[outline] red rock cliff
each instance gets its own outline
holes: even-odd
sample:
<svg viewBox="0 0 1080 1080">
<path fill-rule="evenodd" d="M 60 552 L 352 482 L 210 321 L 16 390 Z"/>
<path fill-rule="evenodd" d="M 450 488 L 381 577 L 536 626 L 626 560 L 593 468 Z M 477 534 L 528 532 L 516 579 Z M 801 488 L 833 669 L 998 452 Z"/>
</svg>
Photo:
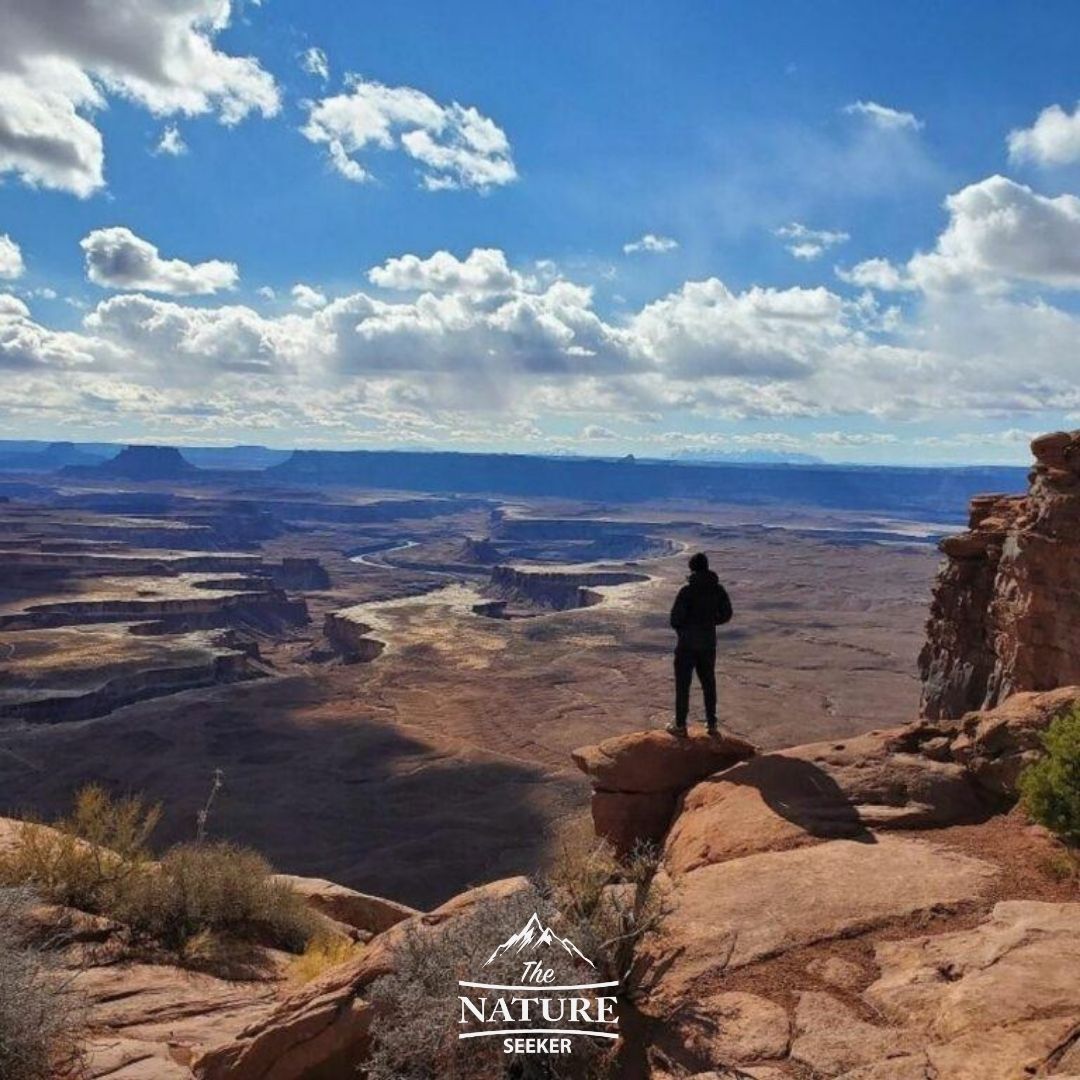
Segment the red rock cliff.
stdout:
<svg viewBox="0 0 1080 1080">
<path fill-rule="evenodd" d="M 1031 443 L 1036 462 L 1029 475 L 1029 492 L 1023 496 L 986 495 L 972 499 L 969 530 L 941 541 L 941 549 L 948 559 L 939 572 L 933 595 L 926 643 L 918 661 L 923 681 L 922 716 L 930 718 L 955 718 L 970 710 L 993 707 L 1015 691 L 1046 690 L 1080 682 L 1080 431 L 1045 434 Z"/>
</svg>

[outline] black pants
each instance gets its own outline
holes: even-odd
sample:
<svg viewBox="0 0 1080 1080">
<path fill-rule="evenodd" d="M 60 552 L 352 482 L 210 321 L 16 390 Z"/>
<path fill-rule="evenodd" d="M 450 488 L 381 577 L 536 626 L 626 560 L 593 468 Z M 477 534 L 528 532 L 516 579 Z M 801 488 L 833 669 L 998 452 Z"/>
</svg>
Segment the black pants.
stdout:
<svg viewBox="0 0 1080 1080">
<path fill-rule="evenodd" d="M 688 717 L 690 689 L 693 675 L 696 671 L 702 689 L 707 720 L 711 722 L 716 721 L 717 697 L 715 670 L 716 648 L 695 648 L 680 644 L 676 648 L 674 656 L 674 665 L 676 688 L 675 718 L 677 723 L 685 725 Z"/>
</svg>

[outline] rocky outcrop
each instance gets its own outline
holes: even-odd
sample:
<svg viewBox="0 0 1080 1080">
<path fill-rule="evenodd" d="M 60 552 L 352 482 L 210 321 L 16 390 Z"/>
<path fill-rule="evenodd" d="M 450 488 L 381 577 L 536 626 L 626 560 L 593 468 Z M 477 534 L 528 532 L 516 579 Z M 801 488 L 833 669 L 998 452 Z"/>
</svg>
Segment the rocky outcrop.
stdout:
<svg viewBox="0 0 1080 1080">
<path fill-rule="evenodd" d="M 361 995 L 372 982 L 394 970 L 394 949 L 409 926 L 424 934 L 438 934 L 446 924 L 472 910 L 478 904 L 508 896 L 530 887 L 527 879 L 520 877 L 493 882 L 462 894 L 428 914 L 413 916 L 376 938 L 357 960 L 341 965 L 282 1001 L 271 1013 L 233 1038 L 201 1055 L 192 1065 L 197 1080 L 299 1080 L 306 1076 L 352 1076 L 368 1051 L 373 1008 Z"/>
<path fill-rule="evenodd" d="M 507 601 L 529 607 L 560 611 L 592 606 L 602 601 L 603 595 L 594 590 L 600 588 L 648 581 L 648 575 L 626 571 L 592 570 L 568 571 L 538 571 L 522 569 L 507 565 L 499 565 L 492 568 L 490 582 L 484 592 L 492 599 Z"/>
<path fill-rule="evenodd" d="M 713 737 L 695 731 L 680 739 L 661 731 L 649 731 L 614 738 L 575 750 L 572 755 L 574 762 L 590 779 L 593 789 L 591 804 L 594 826 L 598 835 L 608 840 L 621 855 L 628 852 L 640 841 L 656 842 L 664 837 L 673 816 L 679 796 L 695 783 L 756 753 L 756 748 L 742 737 L 726 732 Z"/>
<path fill-rule="evenodd" d="M 1080 686 L 1067 686 L 1042 693 L 1027 692 L 1013 695 L 992 710 L 968 712 L 958 720 L 916 723 L 896 734 L 902 745 L 948 759 L 964 767 L 978 785 L 990 795 L 1010 800 L 1016 798 L 1018 778 L 1024 767 L 1037 758 L 1041 747 L 1041 737 L 1053 720 L 1076 709 L 1080 704 Z"/>
<path fill-rule="evenodd" d="M 325 615 L 323 627 L 324 636 L 337 654 L 348 663 L 365 662 L 373 660 L 380 656 L 385 648 L 385 642 L 369 636 L 373 628 L 359 619 L 364 610 L 362 606 L 354 609 L 345 609 Z"/>
<path fill-rule="evenodd" d="M 972 500 L 968 531 L 944 539 L 939 546 L 947 559 L 939 574 L 932 602 L 927 641 L 919 660 L 924 686 L 921 714 L 929 719 L 956 718 L 969 711 L 993 707 L 1017 691 L 1040 691 L 1080 682 L 1080 606 L 1076 603 L 1080 582 L 1080 432 L 1055 432 L 1032 441 L 1035 464 L 1029 475 L 1029 490 L 1025 496 L 981 496 Z"/>
<path fill-rule="evenodd" d="M 363 893 L 327 880 L 280 874 L 275 877 L 304 898 L 310 907 L 333 921 L 369 936 L 380 934 L 408 918 L 420 915 L 417 910 L 387 899 Z"/>
</svg>

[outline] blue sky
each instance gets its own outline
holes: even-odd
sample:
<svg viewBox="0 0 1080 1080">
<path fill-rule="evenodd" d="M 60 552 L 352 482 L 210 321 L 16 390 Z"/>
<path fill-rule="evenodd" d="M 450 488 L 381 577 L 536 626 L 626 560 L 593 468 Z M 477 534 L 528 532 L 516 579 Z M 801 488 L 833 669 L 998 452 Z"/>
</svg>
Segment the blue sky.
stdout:
<svg viewBox="0 0 1080 1080">
<path fill-rule="evenodd" d="M 1080 257 L 1079 11 L 1069 3 L 727 3 L 367 4 L 148 0 L 129 4 L 0 2 L 0 419 L 6 436 L 316 446 L 423 446 L 658 456 L 767 449 L 852 461 L 1025 461 L 1032 433 L 1079 423 Z"/>
</svg>

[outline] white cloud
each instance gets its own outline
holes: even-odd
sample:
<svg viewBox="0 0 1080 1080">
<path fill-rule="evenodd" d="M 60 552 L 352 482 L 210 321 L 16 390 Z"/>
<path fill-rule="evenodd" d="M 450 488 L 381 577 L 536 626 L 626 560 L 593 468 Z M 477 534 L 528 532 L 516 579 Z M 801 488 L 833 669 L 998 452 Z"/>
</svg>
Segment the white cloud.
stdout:
<svg viewBox="0 0 1080 1080">
<path fill-rule="evenodd" d="M 667 253 L 677 249 L 679 245 L 675 239 L 651 233 L 646 233 L 640 239 L 623 245 L 623 252 L 627 254 L 640 253 Z"/>
<path fill-rule="evenodd" d="M 474 249 L 463 261 L 446 251 L 438 251 L 425 260 L 411 254 L 389 259 L 386 263 L 369 271 L 368 278 L 371 283 L 384 289 L 408 291 L 452 292 L 506 292 L 521 286 L 523 278 L 509 268 L 504 252 L 497 249 Z"/>
<path fill-rule="evenodd" d="M 258 295 L 269 300 L 274 300 L 276 297 L 276 292 L 271 286 L 261 286 L 256 290 Z"/>
<path fill-rule="evenodd" d="M 846 114 L 860 116 L 878 128 L 891 131 L 918 131 L 925 125 L 911 112 L 899 110 L 871 101 L 860 101 L 845 106 L 843 110 Z"/>
<path fill-rule="evenodd" d="M 508 139 L 502 129 L 474 108 L 453 103 L 443 106 L 421 91 L 407 87 L 390 87 L 352 75 L 347 78 L 348 92 L 308 103 L 308 119 L 301 132 L 312 142 L 326 145 L 331 162 L 339 173 L 357 183 L 371 179 L 368 170 L 354 156 L 370 150 L 400 150 L 421 165 L 420 181 L 429 190 L 465 188 L 483 191 L 513 182 L 517 177 Z"/>
<path fill-rule="evenodd" d="M 316 310 L 326 306 L 328 300 L 324 294 L 303 283 L 297 283 L 292 287 L 291 294 L 297 307 L 307 310 Z"/>
<path fill-rule="evenodd" d="M 162 259 L 156 247 L 124 227 L 112 227 L 92 231 L 79 243 L 85 255 L 87 275 L 91 281 L 104 287 L 127 290 L 143 290 L 174 295 L 206 295 L 234 287 L 238 279 L 236 264 L 215 260 L 194 264 L 178 259 Z"/>
<path fill-rule="evenodd" d="M 13 280 L 21 276 L 24 271 L 24 263 L 21 250 L 18 244 L 5 234 L 0 234 L 0 280 Z"/>
<path fill-rule="evenodd" d="M 915 287 L 903 269 L 898 268 L 885 258 L 871 258 L 857 264 L 849 270 L 837 267 L 835 272 L 841 280 L 860 287 L 876 289 L 882 291 L 900 291 Z"/>
<path fill-rule="evenodd" d="M 581 431 L 581 438 L 585 440 L 594 441 L 600 441 L 617 439 L 619 436 L 609 428 L 599 425 L 591 424 L 583 427 Z"/>
<path fill-rule="evenodd" d="M 1044 109 L 1030 128 L 1013 130 L 1007 137 L 1007 145 L 1010 159 L 1017 162 L 1029 161 L 1048 166 L 1069 164 L 1080 160 L 1080 106 L 1071 115 L 1055 104 Z"/>
<path fill-rule="evenodd" d="M 1080 287 L 1080 199 L 1070 193 L 1048 198 L 1002 176 L 993 176 L 964 188 L 946 199 L 950 220 L 932 252 L 915 255 L 908 264 L 908 274 L 923 290 L 961 287 L 998 287 L 1007 282 L 1029 282 L 1068 288 Z"/>
<path fill-rule="evenodd" d="M 281 103 L 275 81 L 253 58 L 231 56 L 215 48 L 214 38 L 229 25 L 231 11 L 228 0 L 142 0 L 138 3 L 102 3 L 91 0 L 28 3 L 24 0 L 0 0 L 0 161 L 0 173 L 13 172 L 29 184 L 68 191 L 84 198 L 104 185 L 102 136 L 91 120 L 94 111 L 104 107 L 108 93 L 129 99 L 158 116 L 216 113 L 223 124 L 235 124 L 254 111 L 269 117 L 277 112 Z"/>
<path fill-rule="evenodd" d="M 586 441 L 640 423 L 815 417 L 924 418 L 940 414 L 981 416 L 1080 410 L 1074 359 L 1080 346 L 1080 317 L 1042 301 L 1018 300 L 1000 291 L 940 290 L 916 294 L 902 312 L 882 311 L 870 292 L 852 301 L 824 288 L 731 288 L 715 278 L 688 282 L 616 322 L 597 312 L 589 287 L 515 270 L 500 251 L 481 249 L 460 259 L 447 252 L 390 259 L 369 273 L 392 298 L 363 291 L 268 317 L 245 305 L 199 306 L 133 293 L 111 296 L 86 314 L 80 331 L 58 332 L 36 321 L 17 297 L 0 299 L 0 415 L 115 426 L 119 438 L 132 429 L 195 433 L 271 431 L 302 442 L 381 439 L 430 445 L 515 440 L 551 446 L 575 438 L 543 434 L 551 418 Z M 801 444 L 849 448 L 884 445 L 885 435 L 847 434 L 835 420 Z"/>
<path fill-rule="evenodd" d="M 808 261 L 816 259 L 827 250 L 850 239 L 849 234 L 842 231 L 812 229 L 797 221 L 775 229 L 773 234 L 790 242 L 785 245 L 790 254 L 797 258 Z"/>
<path fill-rule="evenodd" d="M 188 147 L 176 125 L 169 124 L 164 128 L 155 149 L 156 153 L 171 156 L 182 156 L 188 152 Z"/>
<path fill-rule="evenodd" d="M 308 73 L 316 76 L 324 82 L 328 81 L 330 77 L 330 72 L 327 54 L 319 47 L 311 46 L 302 53 L 300 59 L 301 67 Z"/>
</svg>

